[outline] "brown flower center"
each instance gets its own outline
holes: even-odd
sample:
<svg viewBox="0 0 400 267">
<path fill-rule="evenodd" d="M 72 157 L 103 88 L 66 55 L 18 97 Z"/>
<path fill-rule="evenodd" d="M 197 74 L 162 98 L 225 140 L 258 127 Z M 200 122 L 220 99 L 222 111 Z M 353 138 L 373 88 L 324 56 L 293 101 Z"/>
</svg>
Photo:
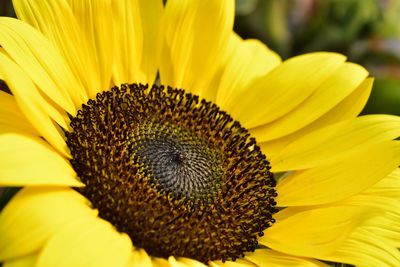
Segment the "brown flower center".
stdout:
<svg viewBox="0 0 400 267">
<path fill-rule="evenodd" d="M 86 187 L 79 189 L 99 211 L 99 215 L 113 224 L 119 231 L 127 233 L 135 246 L 143 248 L 152 256 L 167 257 L 171 255 L 193 258 L 206 263 L 211 260 L 234 260 L 248 251 L 253 251 L 257 245 L 257 237 L 274 222 L 272 215 L 276 210 L 274 182 L 268 161 L 246 129 L 215 105 L 183 91 L 169 88 L 131 84 L 113 88 L 109 91 L 98 94 L 96 100 L 89 100 L 71 121 L 72 131 L 66 133 L 67 143 L 73 156 L 71 163 Z"/>
</svg>

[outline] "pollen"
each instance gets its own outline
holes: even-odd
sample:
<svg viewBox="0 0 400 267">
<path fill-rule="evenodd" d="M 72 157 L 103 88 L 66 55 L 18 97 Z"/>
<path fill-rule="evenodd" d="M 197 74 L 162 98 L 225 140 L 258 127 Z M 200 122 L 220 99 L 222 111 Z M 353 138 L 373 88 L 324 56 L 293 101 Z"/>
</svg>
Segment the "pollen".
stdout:
<svg viewBox="0 0 400 267">
<path fill-rule="evenodd" d="M 86 187 L 77 190 L 91 201 L 93 207 L 99 210 L 99 216 L 113 224 L 117 230 L 129 234 L 134 246 L 145 249 L 150 255 L 159 257 L 184 256 L 206 263 L 211 260 L 234 260 L 257 247 L 257 237 L 274 222 L 273 215 L 276 211 L 276 198 L 275 184 L 268 160 L 247 130 L 214 104 L 182 90 L 156 86 L 150 87 L 139 84 L 126 84 L 98 94 L 95 100 L 89 100 L 71 121 L 71 131 L 64 133 L 72 155 L 71 164 Z"/>
</svg>

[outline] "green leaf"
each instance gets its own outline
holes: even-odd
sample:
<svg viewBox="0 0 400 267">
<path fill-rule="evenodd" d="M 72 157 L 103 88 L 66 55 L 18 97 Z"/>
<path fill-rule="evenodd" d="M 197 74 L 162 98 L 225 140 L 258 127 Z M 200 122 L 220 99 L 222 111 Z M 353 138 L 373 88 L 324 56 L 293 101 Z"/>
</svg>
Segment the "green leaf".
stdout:
<svg viewBox="0 0 400 267">
<path fill-rule="evenodd" d="M 400 115 L 400 80 L 393 78 L 381 78 L 376 80 L 369 100 L 362 114 L 373 114 L 378 113 L 389 114 Z"/>
</svg>

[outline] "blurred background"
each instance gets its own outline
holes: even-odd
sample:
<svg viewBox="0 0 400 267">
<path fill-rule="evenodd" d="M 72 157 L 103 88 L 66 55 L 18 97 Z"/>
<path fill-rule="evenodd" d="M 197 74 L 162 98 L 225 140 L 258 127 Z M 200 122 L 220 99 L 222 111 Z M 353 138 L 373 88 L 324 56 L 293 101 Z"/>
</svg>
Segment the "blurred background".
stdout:
<svg viewBox="0 0 400 267">
<path fill-rule="evenodd" d="M 383 113 L 400 115 L 400 0 L 236 0 L 236 9 L 235 30 L 244 38 L 259 38 L 284 59 L 300 54 L 316 51 L 333 51 L 345 54 L 349 60 L 363 65 L 376 78 L 371 97 L 363 113 Z M 0 11 L 3 16 L 15 16 L 10 0 L 0 0 Z"/>
</svg>

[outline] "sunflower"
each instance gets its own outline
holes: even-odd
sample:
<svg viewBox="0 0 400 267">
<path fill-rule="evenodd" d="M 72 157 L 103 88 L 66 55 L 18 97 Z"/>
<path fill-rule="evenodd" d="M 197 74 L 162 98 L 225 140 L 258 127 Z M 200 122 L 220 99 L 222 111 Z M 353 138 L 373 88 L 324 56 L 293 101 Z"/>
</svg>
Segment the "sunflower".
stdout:
<svg viewBox="0 0 400 267">
<path fill-rule="evenodd" d="M 394 139 L 400 135 L 400 119 L 394 116 L 374 115 L 357 117 L 368 99 L 373 81 L 362 66 L 346 62 L 344 55 L 322 52 L 303 55 L 284 61 L 258 40 L 243 40 L 233 32 L 234 0 L 198 1 L 168 0 L 165 6 L 161 0 L 132 1 L 128 0 L 13 0 L 18 19 L 0 17 L 0 78 L 10 87 L 11 95 L 0 90 L 0 163 L 0 186 L 23 186 L 0 213 L 0 260 L 4 266 L 234 266 L 328 266 L 330 261 L 365 266 L 400 266 L 400 226 L 400 146 Z"/>
</svg>

